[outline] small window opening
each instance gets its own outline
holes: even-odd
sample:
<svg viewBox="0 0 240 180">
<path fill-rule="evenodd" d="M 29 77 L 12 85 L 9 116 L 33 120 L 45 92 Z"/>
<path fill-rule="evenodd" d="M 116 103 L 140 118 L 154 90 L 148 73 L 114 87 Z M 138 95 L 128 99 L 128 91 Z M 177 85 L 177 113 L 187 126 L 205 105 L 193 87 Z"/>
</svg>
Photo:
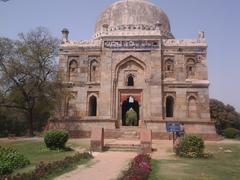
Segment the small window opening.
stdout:
<svg viewBox="0 0 240 180">
<path fill-rule="evenodd" d="M 171 71 L 171 65 L 168 65 L 167 67 L 167 71 Z"/>
<path fill-rule="evenodd" d="M 128 82 L 127 85 L 130 86 L 134 86 L 134 79 L 132 75 L 131 74 L 128 78 Z"/>
</svg>

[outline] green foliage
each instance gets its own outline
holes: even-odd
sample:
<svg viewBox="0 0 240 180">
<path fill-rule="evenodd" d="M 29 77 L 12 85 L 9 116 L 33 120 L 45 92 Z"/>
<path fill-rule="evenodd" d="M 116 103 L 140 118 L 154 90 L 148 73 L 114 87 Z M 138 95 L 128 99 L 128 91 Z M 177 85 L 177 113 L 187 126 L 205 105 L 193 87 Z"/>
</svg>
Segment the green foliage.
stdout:
<svg viewBox="0 0 240 180">
<path fill-rule="evenodd" d="M 3 175 L 12 173 L 13 169 L 11 167 L 9 163 L 3 162 L 0 161 L 1 162 L 0 165 L 0 176 Z"/>
<path fill-rule="evenodd" d="M 27 159 L 21 154 L 15 150 L 10 148 L 4 148 L 0 147 L 0 175 L 8 174 L 12 172 L 15 169 L 21 168 L 31 163 L 30 162 L 28 159 Z"/>
<path fill-rule="evenodd" d="M 0 145 L 5 148 L 10 147 L 14 149 L 15 149 L 22 154 L 28 159 L 30 160 L 31 164 L 23 168 L 14 170 L 14 174 L 21 173 L 25 173 L 31 171 L 42 161 L 46 162 L 50 162 L 62 160 L 66 157 L 68 156 L 72 156 L 76 153 L 72 150 L 70 150 L 70 148 L 79 147 L 84 148 L 88 148 L 89 146 L 88 142 L 84 140 L 79 139 L 77 140 L 69 140 L 65 146 L 70 147 L 66 150 L 51 150 L 47 148 L 43 140 L 36 138 L 32 138 L 34 139 L 23 140 L 25 139 L 12 140 L 4 139 L 0 139 Z"/>
<path fill-rule="evenodd" d="M 7 137 L 10 135 L 8 134 L 13 134 L 16 136 L 23 136 L 27 134 L 27 122 L 26 118 L 22 113 L 17 110 L 13 109 L 3 108 L 0 107 L 0 137 Z M 50 111 L 49 105 L 45 107 L 44 103 L 43 105 L 42 103 L 41 108 L 39 104 L 35 112 L 34 110 L 33 129 L 34 131 L 38 132 L 42 132 L 50 116 Z M 47 111 L 46 107 L 49 108 Z"/>
<path fill-rule="evenodd" d="M 50 34 L 46 28 L 39 27 L 34 30 L 27 33 L 19 33 L 19 39 L 15 41 L 5 38 L 0 38 L 0 88 L 0 106 L 9 109 L 13 109 L 23 114 L 28 122 L 28 132 L 31 137 L 33 135 L 34 125 L 39 126 L 44 125 L 47 119 L 54 110 L 54 95 L 56 90 L 55 86 L 56 82 L 56 66 L 55 57 L 57 56 L 58 52 L 59 41 Z M 39 117 L 39 121 L 45 121 L 42 123 L 34 122 L 37 118 L 35 117 Z"/>
<path fill-rule="evenodd" d="M 240 131 L 234 128 L 226 128 L 223 132 L 224 137 L 233 139 L 234 137 L 235 139 L 238 134 L 239 132 Z"/>
<path fill-rule="evenodd" d="M 137 124 L 137 114 L 132 108 L 130 109 L 126 112 L 126 125 L 128 126 L 132 126 L 132 125 L 136 126 Z"/>
<path fill-rule="evenodd" d="M 230 105 L 226 105 L 222 102 L 215 99 L 211 99 L 210 102 L 210 112 L 212 121 L 214 121 L 216 128 L 218 134 L 223 134 L 223 130 L 227 128 L 235 128 L 240 130 L 240 114 L 237 112 L 236 112 L 235 108 Z"/>
<path fill-rule="evenodd" d="M 175 150 L 177 155 L 181 157 L 192 158 L 200 158 L 205 157 L 204 152 L 204 142 L 202 138 L 197 136 L 191 135 L 186 135 L 180 139 L 180 142 L 176 145 L 176 149 Z"/>
<path fill-rule="evenodd" d="M 3 179 L 13 180 L 17 179 L 22 180 L 34 180 L 47 179 L 48 176 L 55 173 L 60 173 L 65 171 L 65 170 L 70 168 L 77 164 L 86 162 L 93 158 L 93 157 L 91 154 L 87 153 L 77 153 L 73 156 L 69 156 L 62 160 L 56 161 L 50 163 L 40 162 L 41 163 L 37 165 L 34 171 L 26 173 L 15 175 L 17 176 L 3 176 Z M 1 179 L 1 175 L 0 177 Z"/>
<path fill-rule="evenodd" d="M 16 136 L 24 136 L 26 133 L 26 121 L 18 120 L 13 120 L 9 119 L 11 120 L 5 119 L 7 120 L 1 119 L 0 120 L 0 125 L 1 123 L 0 130 L 0 137 L 7 137 L 11 134 L 15 135 Z"/>
<path fill-rule="evenodd" d="M 16 136 L 22 136 L 26 134 L 26 122 L 21 116 L 21 114 L 15 112 L 10 110 L 8 112 L 1 109 L 0 110 L 0 137 L 7 137 L 8 135 L 13 134 Z"/>
<path fill-rule="evenodd" d="M 44 136 L 44 141 L 46 145 L 49 149 L 64 149 L 65 147 L 66 142 L 68 141 L 69 135 L 67 131 L 63 130 L 51 130 L 47 132 L 46 132 Z"/>
</svg>

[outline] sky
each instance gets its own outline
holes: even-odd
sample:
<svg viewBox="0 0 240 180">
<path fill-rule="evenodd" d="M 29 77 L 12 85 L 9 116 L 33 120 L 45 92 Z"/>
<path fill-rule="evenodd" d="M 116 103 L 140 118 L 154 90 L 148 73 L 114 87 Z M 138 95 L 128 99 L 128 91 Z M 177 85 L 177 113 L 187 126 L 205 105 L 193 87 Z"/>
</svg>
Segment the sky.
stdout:
<svg viewBox="0 0 240 180">
<path fill-rule="evenodd" d="M 215 98 L 222 101 L 226 104 L 231 104 L 240 112 L 240 21 L 240 0 L 152 0 L 152 2 L 160 7 L 169 16 L 172 32 L 177 39 L 187 39 L 196 38 L 199 31 L 205 31 L 208 48 L 208 59 L 210 87 L 210 97 Z M 4 2 L 0 1 L 0 36 L 17 39 L 17 34 L 21 32 L 27 32 L 39 26 L 44 26 L 56 37 L 61 38 L 61 30 L 65 27 L 70 30 L 70 39 L 77 40 L 83 40 L 90 39 L 93 35 L 95 23 L 97 18 L 106 7 L 117 0 L 11 0 Z"/>
</svg>

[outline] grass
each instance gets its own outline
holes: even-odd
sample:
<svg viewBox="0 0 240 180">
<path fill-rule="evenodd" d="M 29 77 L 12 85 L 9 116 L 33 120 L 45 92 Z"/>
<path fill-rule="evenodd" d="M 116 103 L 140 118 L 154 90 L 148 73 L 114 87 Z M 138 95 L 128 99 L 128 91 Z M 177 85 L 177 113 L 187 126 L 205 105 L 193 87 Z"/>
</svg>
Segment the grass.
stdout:
<svg viewBox="0 0 240 180">
<path fill-rule="evenodd" d="M 211 180 L 240 180 L 240 144 L 228 144 L 216 145 L 212 144 L 207 146 L 207 151 L 212 152 L 215 157 L 208 159 L 192 159 L 178 158 L 166 160 L 152 160 L 152 166 L 153 170 L 149 179 L 152 180 Z"/>
<path fill-rule="evenodd" d="M 40 139 L 32 139 L 18 140 L 14 140 L 0 139 L 0 145 L 4 147 L 9 147 L 13 148 L 17 150 L 30 160 L 30 165 L 29 165 L 24 168 L 15 170 L 14 174 L 27 172 L 30 171 L 34 170 L 35 166 L 41 162 L 41 161 L 46 162 L 50 162 L 63 159 L 67 156 L 75 155 L 75 151 L 55 151 L 47 149 L 44 143 L 43 139 L 39 138 Z M 88 144 L 87 141 L 73 140 L 69 140 L 68 144 L 67 142 L 67 147 L 76 148 L 88 148 Z"/>
</svg>

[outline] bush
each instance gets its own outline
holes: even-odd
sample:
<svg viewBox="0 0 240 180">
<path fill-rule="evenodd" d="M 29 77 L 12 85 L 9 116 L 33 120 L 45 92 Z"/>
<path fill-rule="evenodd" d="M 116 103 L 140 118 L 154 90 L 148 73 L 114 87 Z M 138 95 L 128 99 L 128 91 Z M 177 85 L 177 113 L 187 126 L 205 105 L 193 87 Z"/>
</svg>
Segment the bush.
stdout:
<svg viewBox="0 0 240 180">
<path fill-rule="evenodd" d="M 21 168 L 31 163 L 30 162 L 28 159 L 27 159 L 21 154 L 15 150 L 10 148 L 4 148 L 0 147 L 0 175 L 8 174 L 12 172 L 15 169 Z"/>
<path fill-rule="evenodd" d="M 64 130 L 51 130 L 47 132 L 46 132 L 44 136 L 44 141 L 46 145 L 48 148 L 53 150 L 56 149 L 64 149 L 65 147 L 65 145 L 68 140 L 69 136 L 68 132 Z"/>
<path fill-rule="evenodd" d="M 126 125 L 129 126 L 137 126 L 138 122 L 137 119 L 137 115 L 136 111 L 134 111 L 131 107 L 126 113 Z"/>
<path fill-rule="evenodd" d="M 125 171 L 123 171 L 122 176 L 119 178 L 117 179 L 122 180 L 147 180 L 152 169 L 151 168 L 151 157 L 149 155 L 145 154 L 138 154 L 131 162 L 129 167 L 130 168 Z"/>
<path fill-rule="evenodd" d="M 0 160 L 0 176 L 3 175 L 9 174 L 12 173 L 13 170 L 9 164 L 10 163 L 2 162 Z"/>
<path fill-rule="evenodd" d="M 187 135 L 182 138 L 181 138 L 179 143 L 176 146 L 175 150 L 177 155 L 181 157 L 194 158 L 198 158 L 207 157 L 204 153 L 204 142 L 202 138 L 197 136 L 191 135 Z"/>
<path fill-rule="evenodd" d="M 238 134 L 239 132 L 237 129 L 233 128 L 226 128 L 223 132 L 224 137 L 233 139 L 234 137 L 235 139 Z"/>
</svg>

